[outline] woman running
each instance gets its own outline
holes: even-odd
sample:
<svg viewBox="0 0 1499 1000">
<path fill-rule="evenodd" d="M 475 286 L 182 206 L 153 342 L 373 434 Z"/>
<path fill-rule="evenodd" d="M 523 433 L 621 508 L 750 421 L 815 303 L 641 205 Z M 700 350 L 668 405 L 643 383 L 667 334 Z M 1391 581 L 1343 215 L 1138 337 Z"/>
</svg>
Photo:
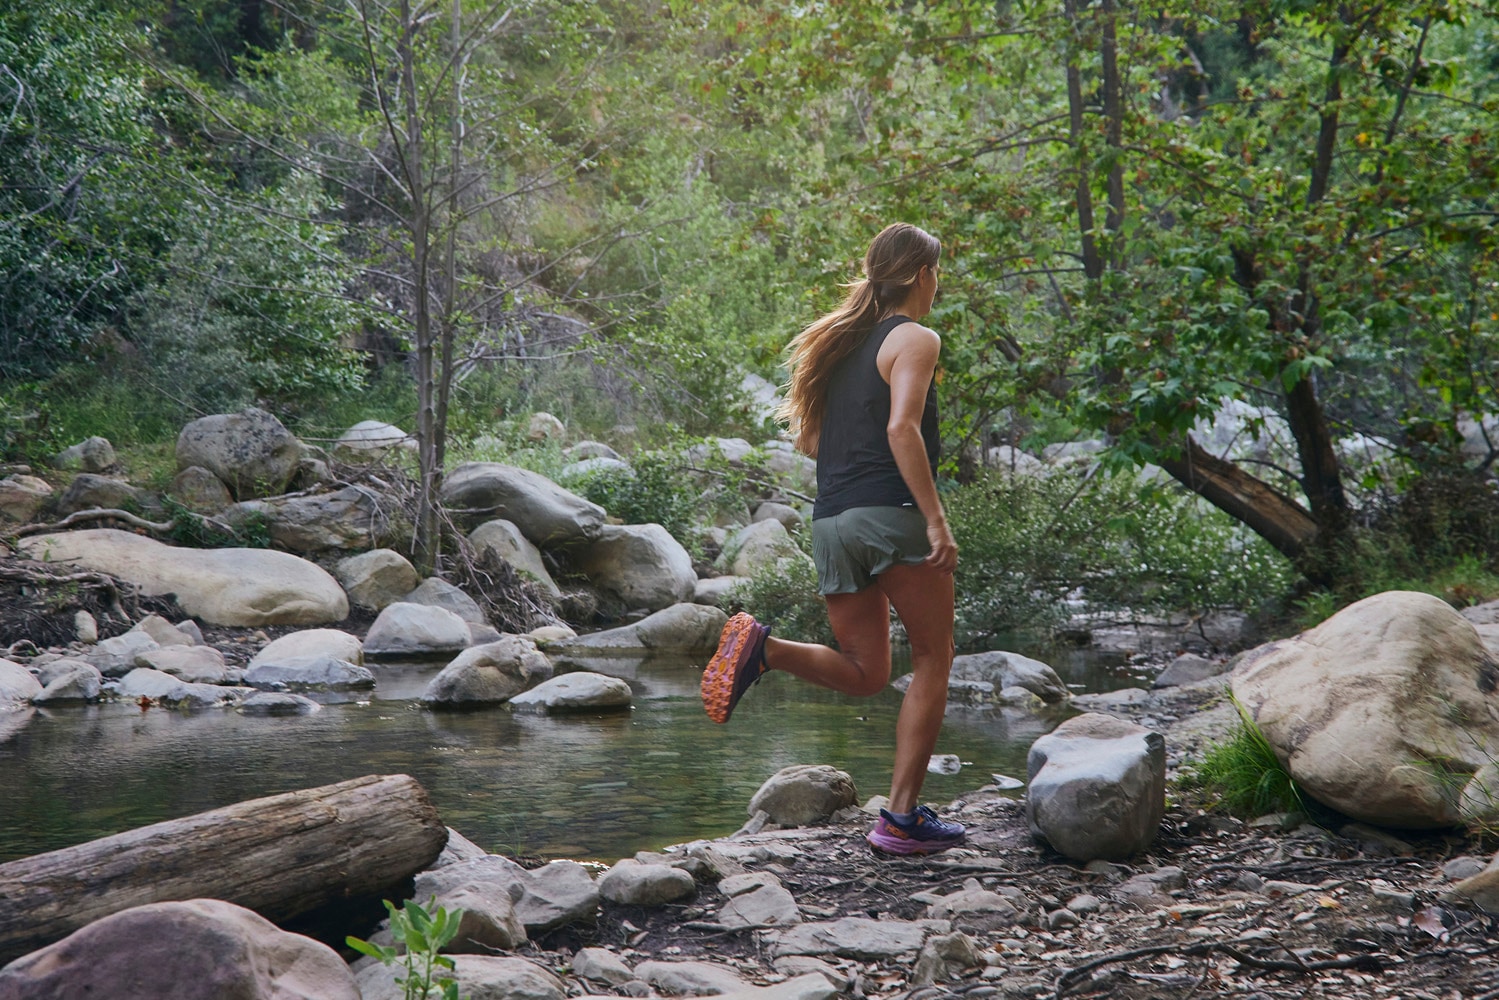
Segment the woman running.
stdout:
<svg viewBox="0 0 1499 1000">
<path fill-rule="evenodd" d="M 849 695 L 872 696 L 885 688 L 891 672 L 889 609 L 894 605 L 910 641 L 913 675 L 898 716 L 890 803 L 866 839 L 877 849 L 898 854 L 931 853 L 963 842 L 964 826 L 940 819 L 918 798 L 943 718 L 953 654 L 955 544 L 934 484 L 939 445 L 934 377 L 941 345 L 939 335 L 919 323 L 930 311 L 938 285 L 940 241 L 915 226 L 895 223 L 876 235 L 864 258 L 865 278 L 854 283 L 841 306 L 809 325 L 790 345 L 792 380 L 780 413 L 797 432 L 797 448 L 817 459 L 817 492 L 812 521 L 814 560 L 838 649 L 770 637 L 769 629 L 744 612 L 731 617 L 702 679 L 701 692 L 707 713 L 716 723 L 726 722 L 744 691 L 770 668 Z"/>
</svg>

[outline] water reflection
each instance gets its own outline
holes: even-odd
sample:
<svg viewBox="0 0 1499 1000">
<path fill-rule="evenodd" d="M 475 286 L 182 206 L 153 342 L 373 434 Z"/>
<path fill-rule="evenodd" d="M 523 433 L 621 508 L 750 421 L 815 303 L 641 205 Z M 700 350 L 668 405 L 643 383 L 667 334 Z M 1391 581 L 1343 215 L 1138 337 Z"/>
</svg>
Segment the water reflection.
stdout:
<svg viewBox="0 0 1499 1000">
<path fill-rule="evenodd" d="M 746 804 L 767 776 L 792 763 L 828 763 L 851 773 L 862 797 L 887 791 L 899 694 L 891 690 L 868 700 L 851 700 L 777 674 L 766 675 L 725 727 L 708 722 L 697 699 L 697 665 L 665 658 L 637 661 L 608 658 L 589 666 L 628 680 L 637 696 L 630 712 L 554 718 L 495 710 L 460 713 L 425 712 L 412 702 L 438 668 L 433 665 L 376 664 L 376 692 L 305 717 L 248 717 L 221 711 L 190 714 L 119 704 L 0 715 L 0 862 L 242 800 L 377 773 L 410 773 L 427 788 L 446 823 L 490 850 L 611 861 L 640 849 L 731 832 L 746 820 Z M 955 775 L 929 774 L 925 797 L 938 802 L 988 782 L 992 773 L 1024 775 L 1027 748 L 1058 721 L 978 709 L 953 709 L 936 750 L 972 763 Z M 1095 662 L 1081 669 L 1065 659 L 1052 660 L 1064 678 L 1086 689 L 1107 689 L 1115 676 Z"/>
</svg>

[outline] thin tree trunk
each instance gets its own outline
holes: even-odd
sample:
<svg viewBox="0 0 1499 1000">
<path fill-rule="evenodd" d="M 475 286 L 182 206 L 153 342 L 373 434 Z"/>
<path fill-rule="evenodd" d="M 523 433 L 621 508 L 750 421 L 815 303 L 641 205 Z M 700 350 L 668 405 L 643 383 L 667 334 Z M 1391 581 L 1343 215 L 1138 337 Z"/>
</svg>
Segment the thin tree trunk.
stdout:
<svg viewBox="0 0 1499 1000">
<path fill-rule="evenodd" d="M 1077 213 L 1085 275 L 1090 282 L 1095 282 L 1103 276 L 1104 267 L 1094 236 L 1095 223 L 1091 184 L 1091 170 L 1082 153 L 1082 141 L 1084 129 L 1084 105 L 1081 76 L 1077 53 L 1081 47 L 1077 37 L 1081 32 L 1076 0 L 1065 0 L 1064 8 L 1069 29 L 1075 37 L 1069 46 L 1066 70 L 1066 81 L 1069 109 L 1069 135 L 1072 147 L 1078 156 L 1076 192 Z"/>
</svg>

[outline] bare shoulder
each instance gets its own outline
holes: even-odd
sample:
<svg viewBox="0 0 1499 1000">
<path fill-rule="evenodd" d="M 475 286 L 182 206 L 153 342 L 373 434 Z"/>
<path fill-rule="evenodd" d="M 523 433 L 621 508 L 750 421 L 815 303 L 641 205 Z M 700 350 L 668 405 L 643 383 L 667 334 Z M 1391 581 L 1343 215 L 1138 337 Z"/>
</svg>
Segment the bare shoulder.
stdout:
<svg viewBox="0 0 1499 1000">
<path fill-rule="evenodd" d="M 892 330 L 880 348 L 877 361 L 883 373 L 898 359 L 921 363 L 928 362 L 934 365 L 941 349 L 941 338 L 935 331 L 912 320 L 899 325 Z"/>
</svg>

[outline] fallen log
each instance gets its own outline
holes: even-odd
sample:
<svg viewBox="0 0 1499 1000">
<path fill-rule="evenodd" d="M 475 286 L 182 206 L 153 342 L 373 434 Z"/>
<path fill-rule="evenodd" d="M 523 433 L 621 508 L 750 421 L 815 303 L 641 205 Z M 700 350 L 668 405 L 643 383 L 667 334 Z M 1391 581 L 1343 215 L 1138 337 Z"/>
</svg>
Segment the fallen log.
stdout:
<svg viewBox="0 0 1499 1000">
<path fill-rule="evenodd" d="M 244 802 L 0 865 L 0 965 L 61 938 L 99 918 L 137 905 L 209 897 L 236 903 L 279 923 L 328 905 L 383 892 L 399 895 L 402 883 L 434 861 L 446 843 L 447 831 L 421 784 L 407 775 L 374 776 Z"/>
</svg>

